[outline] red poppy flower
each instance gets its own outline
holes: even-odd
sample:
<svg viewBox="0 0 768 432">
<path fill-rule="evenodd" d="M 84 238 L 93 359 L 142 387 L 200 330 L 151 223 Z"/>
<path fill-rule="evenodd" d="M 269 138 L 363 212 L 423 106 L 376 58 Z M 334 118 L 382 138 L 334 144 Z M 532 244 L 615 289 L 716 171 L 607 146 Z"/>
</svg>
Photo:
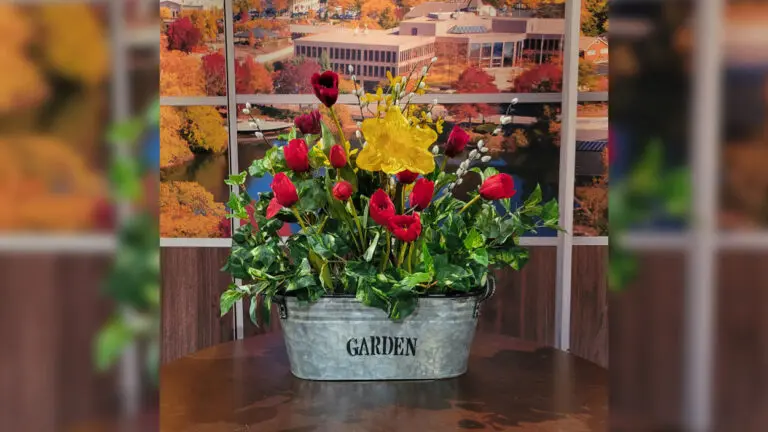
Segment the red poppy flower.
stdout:
<svg viewBox="0 0 768 432">
<path fill-rule="evenodd" d="M 295 118 L 294 121 L 295 126 L 300 130 L 302 134 L 321 134 L 321 114 L 317 109 L 309 113 L 301 115 Z"/>
<path fill-rule="evenodd" d="M 516 193 L 513 180 L 509 174 L 501 173 L 488 177 L 480 187 L 479 192 L 482 197 L 487 200 L 496 200 L 510 198 Z"/>
<path fill-rule="evenodd" d="M 342 168 L 346 165 L 347 161 L 347 157 L 343 147 L 338 144 L 331 146 L 329 158 L 330 162 L 333 167 L 338 169 Z"/>
<path fill-rule="evenodd" d="M 422 228 L 418 212 L 411 215 L 396 215 L 390 218 L 388 228 L 391 233 L 399 240 L 403 242 L 413 242 L 420 236 Z"/>
<path fill-rule="evenodd" d="M 408 170 L 404 170 L 396 174 L 396 178 L 399 183 L 404 184 L 411 184 L 416 180 L 419 175 L 419 173 L 412 172 Z"/>
<path fill-rule="evenodd" d="M 409 205 L 416 208 L 418 210 L 423 210 L 428 207 L 432 199 L 434 191 L 434 182 L 428 180 L 424 178 L 419 178 L 416 182 L 410 195 L 409 200 Z"/>
<path fill-rule="evenodd" d="M 386 192 L 381 189 L 379 189 L 371 196 L 369 212 L 373 220 L 378 224 L 386 227 L 390 218 L 392 218 L 395 214 L 395 206 Z"/>
<path fill-rule="evenodd" d="M 458 155 L 463 152 L 470 138 L 469 134 L 458 126 L 454 126 L 450 133 L 445 146 L 445 152 L 446 156 L 450 157 L 454 157 Z"/>
<path fill-rule="evenodd" d="M 340 201 L 345 201 L 350 198 L 353 192 L 353 187 L 351 183 L 342 180 L 336 183 L 332 189 L 332 193 L 335 198 Z"/>
<path fill-rule="evenodd" d="M 284 154 L 287 167 L 295 172 L 305 172 L 310 169 L 310 165 L 308 155 L 308 149 L 306 143 L 303 139 L 293 139 L 284 147 Z"/>
<path fill-rule="evenodd" d="M 326 71 L 321 74 L 315 73 L 311 78 L 311 83 L 315 95 L 326 107 L 330 107 L 334 105 L 338 99 L 339 91 L 338 87 L 339 83 L 339 77 L 334 71 Z"/>
<path fill-rule="evenodd" d="M 271 188 L 274 193 L 276 201 L 281 205 L 285 207 L 292 207 L 298 200 L 298 196 L 296 188 L 289 178 L 287 177 L 285 173 L 280 172 L 275 175 L 271 184 Z"/>
</svg>

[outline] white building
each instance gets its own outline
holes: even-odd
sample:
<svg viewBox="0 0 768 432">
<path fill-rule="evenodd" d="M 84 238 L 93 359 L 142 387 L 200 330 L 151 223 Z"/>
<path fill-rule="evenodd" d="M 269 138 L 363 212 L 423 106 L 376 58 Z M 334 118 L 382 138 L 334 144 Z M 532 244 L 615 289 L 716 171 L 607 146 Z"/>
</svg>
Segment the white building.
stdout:
<svg viewBox="0 0 768 432">
<path fill-rule="evenodd" d="M 311 11 L 316 11 L 320 9 L 320 0 L 292 0 L 290 11 L 293 13 L 301 13 Z"/>
</svg>

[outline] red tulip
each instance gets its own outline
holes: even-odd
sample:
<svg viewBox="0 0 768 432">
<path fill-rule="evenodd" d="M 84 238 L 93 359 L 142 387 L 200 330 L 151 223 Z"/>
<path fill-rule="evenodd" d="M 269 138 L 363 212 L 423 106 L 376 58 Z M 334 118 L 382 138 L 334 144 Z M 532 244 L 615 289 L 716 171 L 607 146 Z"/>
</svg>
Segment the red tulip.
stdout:
<svg viewBox="0 0 768 432">
<path fill-rule="evenodd" d="M 345 201 L 350 198 L 353 192 L 353 187 L 351 183 L 342 180 L 336 183 L 332 189 L 332 193 L 335 198 L 340 201 Z"/>
<path fill-rule="evenodd" d="M 329 155 L 330 162 L 333 167 L 338 169 L 342 168 L 346 165 L 347 161 L 347 157 L 343 147 L 338 144 L 331 146 L 330 153 L 330 157 Z"/>
<path fill-rule="evenodd" d="M 253 228 L 258 229 L 258 225 L 256 220 L 255 217 L 255 204 L 256 203 L 252 202 L 244 207 L 248 215 L 249 221 L 250 224 Z"/>
<path fill-rule="evenodd" d="M 418 212 L 411 215 L 396 215 L 390 218 L 388 228 L 391 233 L 399 240 L 403 242 L 413 242 L 420 236 L 422 228 Z"/>
<path fill-rule="evenodd" d="M 339 93 L 338 84 L 339 86 L 339 77 L 334 71 L 326 71 L 321 74 L 315 73 L 311 78 L 311 84 L 317 98 L 327 107 L 331 107 L 336 103 Z"/>
<path fill-rule="evenodd" d="M 395 206 L 386 192 L 379 188 L 371 197 L 369 211 L 372 218 L 378 224 L 387 227 L 389 221 L 395 214 Z"/>
<path fill-rule="evenodd" d="M 516 193 L 513 180 L 509 174 L 501 173 L 488 177 L 480 187 L 479 192 L 482 197 L 487 200 L 496 200 L 510 198 Z"/>
<path fill-rule="evenodd" d="M 294 121 L 295 126 L 300 130 L 302 134 L 321 134 L 321 114 L 317 109 L 307 114 L 301 115 L 295 118 Z"/>
<path fill-rule="evenodd" d="M 464 149 L 469 141 L 470 137 L 469 134 L 458 126 L 454 126 L 450 133 L 446 143 L 445 150 L 446 156 L 450 157 L 454 157 L 460 154 Z"/>
<path fill-rule="evenodd" d="M 411 192 L 409 199 L 409 205 L 421 211 L 428 207 L 432 199 L 434 191 L 434 182 L 428 180 L 424 178 L 419 178 L 416 182 Z"/>
<path fill-rule="evenodd" d="M 419 173 L 412 172 L 407 170 L 405 170 L 396 174 L 396 178 L 399 183 L 404 184 L 411 184 L 416 180 L 419 175 Z"/>
<path fill-rule="evenodd" d="M 308 155 L 308 149 L 306 143 L 303 139 L 293 139 L 284 147 L 284 154 L 287 167 L 295 172 L 304 172 L 309 171 L 310 165 Z"/>
<path fill-rule="evenodd" d="M 275 175 L 271 184 L 271 188 L 274 193 L 276 201 L 281 205 L 285 207 L 292 207 L 298 200 L 298 196 L 296 188 L 289 178 L 287 177 L 285 173 L 280 172 Z"/>
</svg>

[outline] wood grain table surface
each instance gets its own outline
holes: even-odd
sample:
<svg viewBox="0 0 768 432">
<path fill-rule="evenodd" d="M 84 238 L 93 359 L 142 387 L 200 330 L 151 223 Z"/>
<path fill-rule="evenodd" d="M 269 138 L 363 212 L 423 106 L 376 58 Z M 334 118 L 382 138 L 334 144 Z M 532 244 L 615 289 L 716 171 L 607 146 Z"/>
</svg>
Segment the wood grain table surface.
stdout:
<svg viewBox="0 0 768 432">
<path fill-rule="evenodd" d="M 161 370 L 160 430 L 164 432 L 250 431 L 257 432 L 338 432 L 451 431 L 474 430 L 501 431 L 604 431 L 608 424 L 608 374 L 605 369 L 573 355 L 520 340 L 496 335 L 478 334 L 473 345 L 468 372 L 459 378 L 431 381 L 322 382 L 300 380 L 291 375 L 281 334 L 267 334 L 215 346 L 166 364 Z"/>
</svg>

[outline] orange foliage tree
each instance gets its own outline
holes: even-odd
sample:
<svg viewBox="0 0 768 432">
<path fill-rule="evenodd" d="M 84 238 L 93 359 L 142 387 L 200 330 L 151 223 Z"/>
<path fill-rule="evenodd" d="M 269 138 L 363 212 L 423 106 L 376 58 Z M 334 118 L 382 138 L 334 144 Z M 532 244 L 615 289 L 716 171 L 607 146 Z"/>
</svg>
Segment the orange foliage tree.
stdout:
<svg viewBox="0 0 768 432">
<path fill-rule="evenodd" d="M 258 94 L 266 94 L 273 92 L 273 81 L 270 73 L 263 64 L 256 62 L 251 56 L 247 56 L 236 63 L 236 89 L 237 93 Z"/>
<path fill-rule="evenodd" d="M 454 85 L 457 93 L 498 93 L 498 89 L 494 83 L 494 77 L 481 69 L 476 67 L 469 67 L 461 73 Z M 479 103 L 473 104 L 459 104 L 449 106 L 449 112 L 460 121 L 468 118 L 471 123 L 473 117 L 488 115 L 493 112 L 492 108 L 487 104 Z"/>
<path fill-rule="evenodd" d="M 160 187 L 159 199 L 160 215 L 160 237 L 182 238 L 195 237 L 220 237 L 227 235 L 221 231 L 221 223 L 226 214 L 224 204 L 215 202 L 212 194 L 196 182 L 161 182 Z"/>
<path fill-rule="evenodd" d="M 165 36 L 163 35 L 160 42 L 160 96 L 198 96 L 206 94 L 205 77 L 201 67 L 201 62 L 199 57 L 182 52 L 178 50 L 168 50 L 166 46 Z"/>
<path fill-rule="evenodd" d="M 216 41 L 218 33 L 218 25 L 217 20 L 223 17 L 223 13 L 218 10 L 193 10 L 191 11 L 187 11 L 182 15 L 189 18 L 195 28 L 199 30 L 203 42 L 211 42 Z"/>
<path fill-rule="evenodd" d="M 193 106 L 183 108 L 182 111 L 186 121 L 180 130 L 180 136 L 188 142 L 190 148 L 193 152 L 204 151 L 219 153 L 226 150 L 228 138 L 225 120 L 213 106 Z"/>
<path fill-rule="evenodd" d="M 159 122 L 160 134 L 160 169 L 182 163 L 190 159 L 193 155 L 189 148 L 188 143 L 179 135 L 184 125 L 184 121 L 182 117 L 178 112 L 176 108 L 164 106 L 160 108 L 160 118 Z"/>
</svg>

